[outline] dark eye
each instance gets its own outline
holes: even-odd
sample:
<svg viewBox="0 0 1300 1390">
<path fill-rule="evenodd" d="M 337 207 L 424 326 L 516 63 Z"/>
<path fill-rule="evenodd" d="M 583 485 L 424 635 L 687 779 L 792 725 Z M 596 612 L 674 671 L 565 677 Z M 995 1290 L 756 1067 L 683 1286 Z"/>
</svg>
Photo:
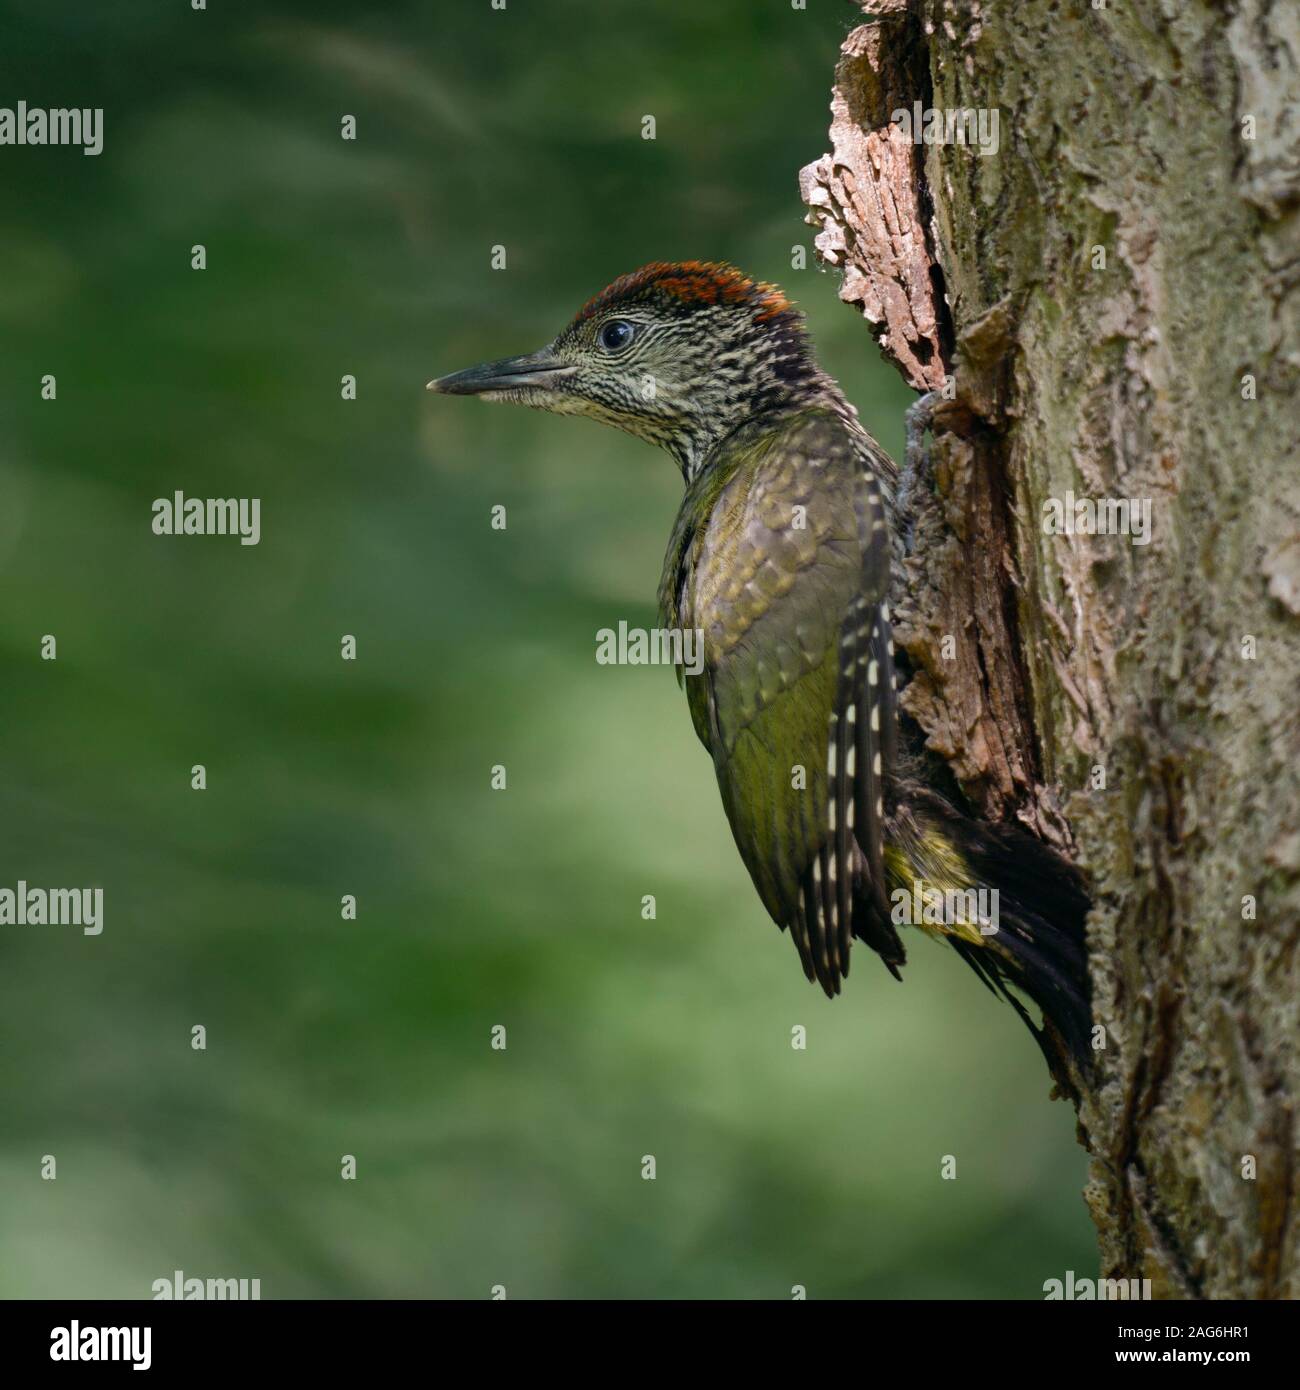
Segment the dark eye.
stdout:
<svg viewBox="0 0 1300 1390">
<path fill-rule="evenodd" d="M 625 320 L 610 320 L 603 324 L 598 333 L 598 341 L 600 346 L 610 351 L 620 350 L 630 342 L 634 334 L 634 326 Z"/>
</svg>

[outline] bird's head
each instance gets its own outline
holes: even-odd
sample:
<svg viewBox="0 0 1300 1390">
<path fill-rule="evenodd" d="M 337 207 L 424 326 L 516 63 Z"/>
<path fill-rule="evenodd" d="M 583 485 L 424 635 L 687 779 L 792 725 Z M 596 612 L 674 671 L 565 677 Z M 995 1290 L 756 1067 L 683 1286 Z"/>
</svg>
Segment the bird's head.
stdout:
<svg viewBox="0 0 1300 1390">
<path fill-rule="evenodd" d="M 651 264 L 620 278 L 586 304 L 556 338 L 538 352 L 479 365 L 430 381 L 428 389 L 447 394 L 470 394 L 601 420 L 669 450 L 690 479 L 714 444 L 751 416 L 797 403 L 826 382 L 817 370 L 801 315 L 774 285 L 754 281 L 727 264 L 692 262 Z"/>
</svg>

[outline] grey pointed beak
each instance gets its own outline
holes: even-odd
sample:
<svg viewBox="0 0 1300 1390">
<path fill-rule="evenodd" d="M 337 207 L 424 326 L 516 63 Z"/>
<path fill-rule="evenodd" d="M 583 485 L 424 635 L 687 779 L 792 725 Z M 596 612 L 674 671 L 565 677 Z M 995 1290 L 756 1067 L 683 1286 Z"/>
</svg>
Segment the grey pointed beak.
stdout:
<svg viewBox="0 0 1300 1390">
<path fill-rule="evenodd" d="M 572 373 L 573 368 L 559 361 L 549 347 L 534 353 L 477 365 L 430 381 L 425 389 L 444 394 L 482 395 L 531 387 L 555 389 Z"/>
</svg>

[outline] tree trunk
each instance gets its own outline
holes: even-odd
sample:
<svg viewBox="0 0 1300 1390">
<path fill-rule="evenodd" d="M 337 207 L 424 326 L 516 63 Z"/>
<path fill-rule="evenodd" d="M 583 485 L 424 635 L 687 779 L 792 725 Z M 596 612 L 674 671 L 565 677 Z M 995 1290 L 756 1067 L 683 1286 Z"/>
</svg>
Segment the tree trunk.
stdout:
<svg viewBox="0 0 1300 1390">
<path fill-rule="evenodd" d="M 1015 0 L 866 0 L 867 21 L 844 42 L 833 99 L 832 151 L 800 178 L 822 259 L 843 271 L 842 297 L 859 306 L 884 350 L 918 389 L 950 383 L 935 428 L 934 496 L 926 496 L 906 592 L 897 596 L 901 641 L 917 673 L 902 702 L 984 815 L 1015 817 L 1071 855 L 1088 876 L 1095 907 L 1088 924 L 1099 1066 L 1091 1080 L 1070 1082 L 1092 1168 L 1086 1196 L 1099 1230 L 1103 1277 L 1150 1278 L 1156 1298 L 1297 1297 L 1297 1254 L 1300 833 L 1300 490 L 1297 486 L 1297 282 L 1300 278 L 1300 11 L 1291 0 L 1046 6 Z M 914 143 L 894 112 L 924 110 L 998 114 L 996 153 L 957 143 Z M 1089 534 L 1083 500 L 1133 499 L 1129 535 L 1113 510 L 1107 534 Z M 1150 500 L 1149 543 L 1139 544 L 1143 501 Z"/>
</svg>

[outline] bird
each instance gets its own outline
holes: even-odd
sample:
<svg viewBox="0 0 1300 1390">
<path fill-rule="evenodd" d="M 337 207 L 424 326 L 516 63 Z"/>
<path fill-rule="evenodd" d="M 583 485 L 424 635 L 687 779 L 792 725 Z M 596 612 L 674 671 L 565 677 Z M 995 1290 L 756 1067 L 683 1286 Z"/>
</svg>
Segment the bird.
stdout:
<svg viewBox="0 0 1300 1390">
<path fill-rule="evenodd" d="M 696 733 L 710 756 L 737 849 L 767 914 L 793 940 L 804 974 L 832 998 L 840 993 L 855 940 L 873 951 L 897 980 L 906 961 L 900 925 L 948 942 L 991 990 L 1013 1004 L 1054 1068 L 1063 1054 L 1086 1066 L 1090 1016 L 1085 930 L 1089 901 L 1079 871 L 1045 843 L 1014 824 L 980 820 L 926 764 L 921 733 L 899 712 L 899 678 L 908 668 L 894 641 L 891 608 L 910 540 L 904 493 L 925 483 L 900 469 L 862 424 L 837 382 L 819 367 L 804 315 L 778 287 L 717 261 L 654 262 L 618 278 L 587 302 L 549 344 L 537 351 L 471 366 L 428 382 L 428 390 L 590 417 L 666 450 L 685 484 L 658 589 L 659 620 L 664 630 L 703 634 L 699 670 L 677 666 Z M 923 427 L 934 403 L 928 395 L 916 407 Z M 1041 1011 L 1036 1024 L 1024 999 Z"/>
</svg>

